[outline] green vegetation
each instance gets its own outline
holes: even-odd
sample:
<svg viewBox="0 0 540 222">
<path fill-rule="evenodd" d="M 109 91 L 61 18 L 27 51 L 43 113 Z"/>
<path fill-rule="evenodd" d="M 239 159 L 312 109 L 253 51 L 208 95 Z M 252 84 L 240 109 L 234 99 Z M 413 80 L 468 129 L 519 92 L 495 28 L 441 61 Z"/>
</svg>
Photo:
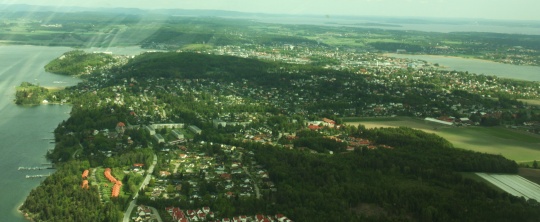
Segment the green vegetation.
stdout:
<svg viewBox="0 0 540 222">
<path fill-rule="evenodd" d="M 532 161 L 532 157 L 540 155 L 540 149 L 538 148 L 539 136 L 521 131 L 509 129 L 501 127 L 449 127 L 434 123 L 430 123 L 422 120 L 407 118 L 394 118 L 387 121 L 382 121 L 378 118 L 364 118 L 349 123 L 354 125 L 359 124 L 365 125 L 367 128 L 382 127 L 409 127 L 422 130 L 429 133 L 433 133 L 442 137 L 449 141 L 456 147 L 464 149 L 493 154 L 499 154 L 507 158 L 520 162 Z"/>
<path fill-rule="evenodd" d="M 440 137 L 409 129 L 391 129 L 367 130 L 361 134 L 368 134 L 370 138 L 377 138 L 388 143 L 402 144 L 394 149 L 365 150 L 325 157 L 292 151 L 254 145 L 257 159 L 269 169 L 270 177 L 274 178 L 278 191 L 275 197 L 275 210 L 301 221 L 383 221 L 392 220 L 415 221 L 484 220 L 490 218 L 497 220 L 505 218 L 512 220 L 516 216 L 528 221 L 536 212 L 536 207 L 529 206 L 525 201 L 494 190 L 484 184 L 463 177 L 455 172 L 465 170 L 463 166 L 471 166 L 467 171 L 482 171 L 499 164 L 506 165 L 498 170 L 515 172 L 518 165 L 499 156 L 487 155 L 454 149 Z M 494 204 L 498 205 L 503 212 L 489 211 Z M 521 215 L 512 211 L 519 210 L 530 216 Z M 480 169 L 483 165 L 489 168 Z"/>
<path fill-rule="evenodd" d="M 96 186 L 90 186 L 89 190 L 81 188 L 82 180 L 81 176 L 82 172 L 90 167 L 88 162 L 78 162 L 74 161 L 63 164 L 55 173 L 45 179 L 42 184 L 31 192 L 22 206 L 21 209 L 24 213 L 28 213 L 29 217 L 39 221 L 119 221 L 122 217 L 122 208 L 119 208 L 111 202 L 102 203 Z"/>
<path fill-rule="evenodd" d="M 17 86 L 15 97 L 15 103 L 18 105 L 38 105 L 42 103 L 48 96 L 50 91 L 43 87 L 38 86 L 40 85 L 35 85 L 28 82 L 23 82 L 18 88 Z"/>
<path fill-rule="evenodd" d="M 101 69 L 105 66 L 115 62 L 115 59 L 110 55 L 102 53 L 86 53 L 81 50 L 76 50 L 74 51 L 66 52 L 60 57 L 52 61 L 45 66 L 45 71 L 58 74 L 66 75 L 70 75 L 77 76 L 87 74 Z"/>
<path fill-rule="evenodd" d="M 445 33 L 375 29 L 369 27 L 385 27 L 396 26 L 390 24 L 362 23 L 355 27 L 299 25 L 266 24 L 236 19 L 219 19 L 196 17 L 167 16 L 140 11 L 130 13 L 90 12 L 66 13 L 38 12 L 29 14 L 24 12 L 3 12 L 1 18 L 6 21 L 0 30 L 0 40 L 8 44 L 23 44 L 80 47 L 103 47 L 140 45 L 145 48 L 158 49 L 197 51 L 214 47 L 232 45 L 248 45 L 255 44 L 279 46 L 284 44 L 305 45 L 316 47 L 344 48 L 361 51 L 372 51 L 395 52 L 399 50 L 404 53 L 446 55 L 485 59 L 503 63 L 539 66 L 540 44 L 538 36 L 494 33 L 466 32 Z M 47 23 L 43 22 L 43 18 L 47 18 Z"/>
<path fill-rule="evenodd" d="M 138 191 L 140 196 L 138 202 L 159 208 L 177 206 L 188 209 L 210 206 L 220 217 L 283 213 L 295 221 L 464 221 L 515 220 L 532 221 L 540 216 L 537 203 L 508 195 L 459 173 L 466 172 L 518 173 L 518 164 L 513 161 L 537 154 L 537 138 L 500 128 L 459 127 L 441 127 L 418 120 L 392 116 L 436 117 L 470 117 L 472 123 L 484 126 L 521 124 L 540 120 L 540 113 L 515 98 L 538 98 L 537 83 L 508 80 L 462 72 L 441 72 L 431 66 L 422 69 L 381 67 L 372 64 L 380 55 L 354 53 L 360 51 L 404 49 L 421 53 L 473 54 L 467 49 L 469 42 L 454 39 L 464 37 L 459 33 L 448 35 L 432 33 L 299 25 L 263 25 L 249 21 L 225 21 L 208 18 L 148 17 L 148 22 L 137 16 L 101 17 L 95 20 L 67 13 L 52 16 L 49 21 L 63 25 L 43 26 L 32 23 L 17 24 L 9 31 L 0 31 L 0 39 L 6 37 L 5 32 L 30 33 L 19 41 L 46 44 L 114 46 L 125 40 L 127 44 L 139 44 L 145 48 L 191 51 L 182 53 L 171 52 L 145 53 L 121 64 L 109 55 L 71 51 L 47 65 L 47 71 L 69 75 L 88 74 L 81 84 L 53 94 L 56 100 L 69 98 L 73 104 L 70 118 L 54 129 L 56 148 L 46 154 L 58 167 L 58 171 L 32 192 L 22 208 L 33 219 L 47 221 L 87 221 L 81 217 L 89 213 L 88 221 L 118 221 L 131 196 Z M 159 158 L 147 189 L 139 191 L 141 175 L 126 170 L 138 162 L 150 166 L 155 153 Z M 428 133 L 404 127 L 384 128 L 336 126 L 327 117 L 339 124 L 343 121 L 364 121 L 358 116 L 372 116 L 371 126 L 405 126 L 422 129 Z M 110 198 L 111 185 L 103 176 L 104 168 L 112 168 L 114 176 L 124 183 L 118 198 Z M 158 123 L 194 125 L 203 130 L 199 134 L 187 129 L 178 130 L 186 137 L 173 136 L 170 128 L 152 129 Z M 475 49 L 487 53 L 503 41 L 499 35 L 480 33 L 479 38 L 489 36 L 493 40 Z M 81 189 L 80 172 L 90 167 L 96 168 L 89 190 Z M 537 40 L 516 36 L 526 47 L 532 47 Z M 64 42 L 44 38 L 64 34 Z M 434 47 L 438 43 L 452 45 L 451 49 Z M 159 134 L 166 139 L 163 143 L 150 134 Z M 51 197 L 46 195 L 54 190 L 61 190 Z M 307 122 L 315 122 L 316 127 L 307 127 Z M 158 20 L 166 25 L 151 26 Z"/>
</svg>

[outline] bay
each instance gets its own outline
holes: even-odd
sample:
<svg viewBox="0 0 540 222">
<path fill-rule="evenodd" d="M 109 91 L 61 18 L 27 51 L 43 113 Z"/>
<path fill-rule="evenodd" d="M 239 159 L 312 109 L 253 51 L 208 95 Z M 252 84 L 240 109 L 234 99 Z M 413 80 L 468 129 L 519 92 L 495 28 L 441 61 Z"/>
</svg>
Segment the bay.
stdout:
<svg viewBox="0 0 540 222">
<path fill-rule="evenodd" d="M 446 70 L 467 71 L 471 73 L 489 75 L 505 78 L 533 81 L 540 81 L 540 66 L 530 66 L 506 64 L 489 61 L 485 60 L 446 56 L 426 55 L 419 55 L 399 54 L 391 53 L 385 55 L 392 57 L 426 61 L 433 64 L 437 63 L 441 66 L 441 70 Z"/>
<path fill-rule="evenodd" d="M 17 222 L 26 220 L 17 210 L 31 190 L 39 185 L 44 178 L 27 179 L 25 175 L 46 175 L 55 171 L 51 170 L 18 170 L 19 167 L 48 167 L 43 163 L 47 163 L 45 156 L 47 150 L 54 148 L 54 143 L 51 143 L 52 133 L 59 123 L 68 118 L 71 107 L 67 105 L 18 106 L 14 104 L 15 94 L 15 87 L 24 81 L 48 87 L 63 87 L 77 84 L 80 80 L 76 78 L 48 73 L 44 71 L 44 66 L 53 59 L 72 49 L 67 47 L 54 47 L 15 45 L 0 45 L 0 186 L 0 209 L 1 221 Z M 125 47 L 127 48 L 86 49 L 86 51 L 109 51 L 115 54 L 120 53 L 128 55 L 135 55 L 145 51 L 137 47 Z"/>
</svg>

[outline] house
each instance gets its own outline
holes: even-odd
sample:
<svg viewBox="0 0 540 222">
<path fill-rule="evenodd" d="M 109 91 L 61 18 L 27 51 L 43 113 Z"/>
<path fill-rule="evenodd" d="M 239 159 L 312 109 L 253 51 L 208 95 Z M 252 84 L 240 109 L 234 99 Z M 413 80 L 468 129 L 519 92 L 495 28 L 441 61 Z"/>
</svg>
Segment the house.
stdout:
<svg viewBox="0 0 540 222">
<path fill-rule="evenodd" d="M 154 138 L 156 141 L 156 142 L 160 143 L 164 143 L 165 141 L 162 135 L 158 134 L 154 134 Z"/>
<path fill-rule="evenodd" d="M 83 180 L 81 187 L 81 188 L 85 189 L 89 189 L 88 180 Z"/>
<path fill-rule="evenodd" d="M 176 130 L 172 130 L 172 132 L 171 132 L 174 137 L 178 139 L 184 139 L 184 134 L 179 131 L 175 129 Z"/>
<path fill-rule="evenodd" d="M 148 131 L 151 136 L 155 135 L 155 129 L 151 126 L 146 126 L 144 127 L 146 131 Z"/>
<path fill-rule="evenodd" d="M 87 179 L 88 178 L 89 170 L 84 170 L 82 175 L 82 179 Z"/>
<path fill-rule="evenodd" d="M 194 125 L 190 125 L 188 128 L 189 130 L 196 134 L 199 134 L 199 136 L 202 132 L 202 130 L 198 127 Z"/>
<path fill-rule="evenodd" d="M 310 125 L 307 127 L 311 130 L 315 131 L 320 129 L 322 128 L 317 125 Z"/>
<path fill-rule="evenodd" d="M 172 216 L 173 220 L 178 221 L 187 221 L 187 219 L 184 213 L 180 208 L 176 207 L 168 207 L 170 208 L 166 208 L 167 212 Z"/>
<path fill-rule="evenodd" d="M 124 123 L 122 122 L 118 122 L 116 128 L 115 128 L 117 132 L 117 133 L 121 134 L 119 133 L 124 133 L 126 127 Z"/>
<path fill-rule="evenodd" d="M 276 214 L 275 217 L 276 218 L 278 222 L 284 222 L 289 220 L 287 217 L 282 214 Z"/>
</svg>

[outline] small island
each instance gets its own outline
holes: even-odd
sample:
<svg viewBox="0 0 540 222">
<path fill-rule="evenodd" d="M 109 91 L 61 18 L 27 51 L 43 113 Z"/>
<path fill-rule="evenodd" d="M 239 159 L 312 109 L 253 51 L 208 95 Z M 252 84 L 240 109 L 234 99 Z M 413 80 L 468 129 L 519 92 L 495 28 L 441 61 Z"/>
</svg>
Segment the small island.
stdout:
<svg viewBox="0 0 540 222">
<path fill-rule="evenodd" d="M 48 89 L 33 84 L 28 82 L 24 82 L 16 89 L 15 102 L 18 105 L 38 105 L 42 103 L 49 103 L 46 99 L 49 94 L 50 93 Z"/>
</svg>

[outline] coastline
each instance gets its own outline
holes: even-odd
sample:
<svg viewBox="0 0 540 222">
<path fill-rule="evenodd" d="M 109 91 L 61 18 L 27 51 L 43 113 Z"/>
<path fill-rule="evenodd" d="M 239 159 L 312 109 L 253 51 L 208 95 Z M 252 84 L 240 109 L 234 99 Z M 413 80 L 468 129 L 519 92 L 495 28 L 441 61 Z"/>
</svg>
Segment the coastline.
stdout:
<svg viewBox="0 0 540 222">
<path fill-rule="evenodd" d="M 384 53 L 381 55 L 388 57 L 401 58 L 393 55 L 415 56 L 423 56 L 435 58 L 451 58 L 460 59 L 475 60 L 481 62 L 491 63 L 502 64 L 508 64 L 506 63 L 502 63 L 490 60 L 483 59 L 472 57 L 464 57 L 448 55 L 442 55 L 422 54 L 407 54 L 389 53 Z M 508 65 L 512 65 L 514 64 L 510 64 Z M 518 66 L 520 65 L 515 65 Z"/>
<path fill-rule="evenodd" d="M 22 215 L 25 220 L 33 222 L 35 221 L 28 213 L 21 210 L 22 205 L 23 207 L 24 202 L 23 200 L 23 204 L 22 202 L 17 208 L 17 212 Z"/>
</svg>

